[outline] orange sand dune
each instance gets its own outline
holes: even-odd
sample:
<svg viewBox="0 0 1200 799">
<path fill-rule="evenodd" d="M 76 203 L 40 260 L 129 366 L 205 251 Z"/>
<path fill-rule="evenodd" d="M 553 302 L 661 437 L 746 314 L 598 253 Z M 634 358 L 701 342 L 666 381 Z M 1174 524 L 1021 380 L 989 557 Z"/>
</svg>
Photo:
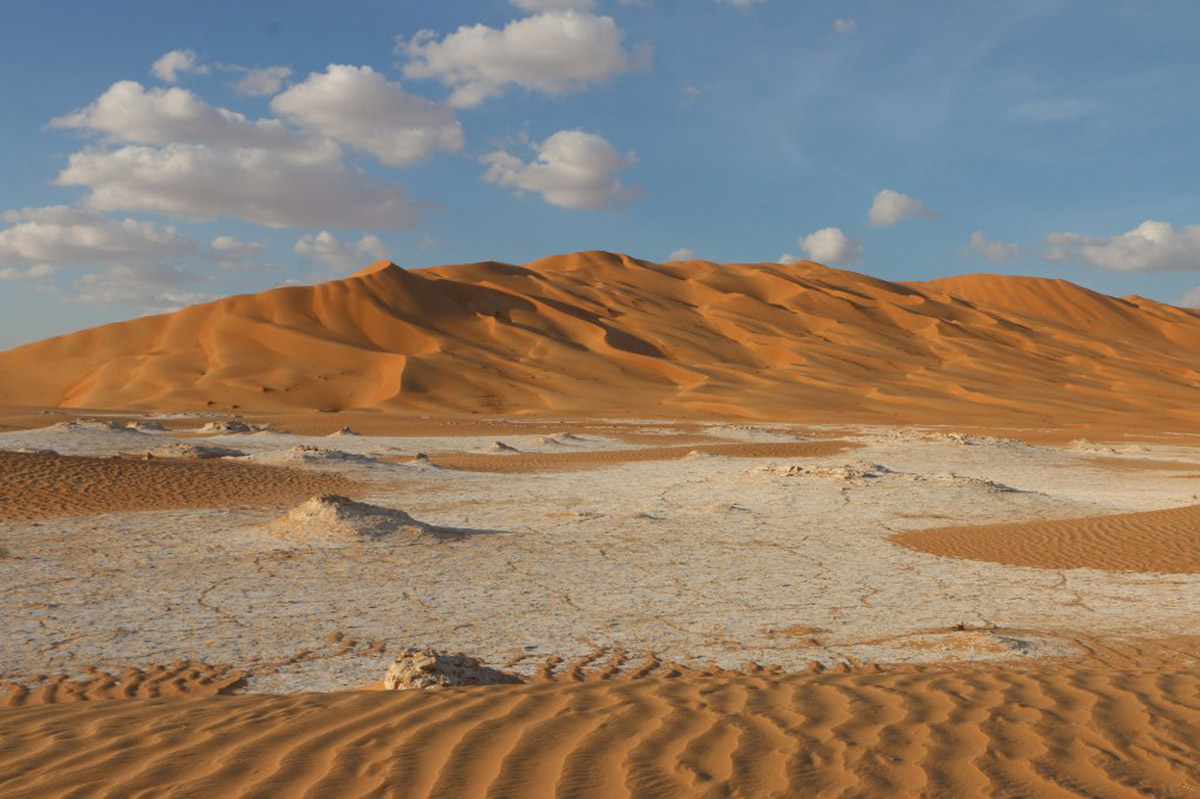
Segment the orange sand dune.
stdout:
<svg viewBox="0 0 1200 799">
<path fill-rule="evenodd" d="M 1056 569 L 1085 568 L 1105 570 L 1174 573 L 1200 573 L 1200 505 L 1175 509 L 1075 519 L 933 529 L 900 533 L 893 536 L 896 543 L 931 554 L 1031 567 Z"/>
<path fill-rule="evenodd" d="M 59 704 L 0 709 L 0 792 L 8 799 L 102 796 L 177 797 L 465 797 L 692 798 L 739 796 L 971 797 L 1192 796 L 1200 782 L 1195 730 L 1200 729 L 1200 674 L 1193 670 L 1040 669 L 1010 670 L 724 677 L 554 683 L 391 693 L 363 692 L 277 696 L 255 695 Z"/>
<path fill-rule="evenodd" d="M 1178 429 L 1200 423 L 1200 313 L 1136 298 L 1114 299 L 1059 280 L 979 275 L 903 285 L 806 262 L 784 266 L 771 264 L 651 263 L 607 252 L 583 252 L 516 266 L 492 262 L 407 271 L 383 261 L 353 276 L 310 287 L 285 287 L 196 306 L 171 314 L 95 328 L 0 353 L 0 405 L 150 409 L 337 410 L 371 408 L 425 412 L 567 413 L 927 422 L 1040 426 L 1116 419 L 1145 428 Z"/>
<path fill-rule="evenodd" d="M 100 458 L 0 451 L 0 520 L 30 520 L 66 515 L 80 515 L 124 511 L 247 506 L 287 506 L 324 493 L 356 493 L 357 483 L 337 474 L 249 464 L 202 461 L 140 460 L 122 457 Z"/>
</svg>

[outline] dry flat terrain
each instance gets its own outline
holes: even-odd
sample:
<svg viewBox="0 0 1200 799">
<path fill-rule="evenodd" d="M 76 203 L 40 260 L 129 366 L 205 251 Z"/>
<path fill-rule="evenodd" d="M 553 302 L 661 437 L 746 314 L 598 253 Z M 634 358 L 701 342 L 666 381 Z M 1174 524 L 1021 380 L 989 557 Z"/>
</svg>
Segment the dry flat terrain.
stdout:
<svg viewBox="0 0 1200 799">
<path fill-rule="evenodd" d="M 1049 444 L 934 429 L 741 423 L 399 418 L 352 414 L 260 415 L 245 427 L 216 416 L 123 414 L 90 420 L 55 412 L 5 414 L 0 501 L 0 589 L 8 611 L 0 625 L 0 794 L 6 797 L 731 796 L 1191 796 L 1200 779 L 1194 732 L 1200 722 L 1197 489 L 1200 455 L 1187 437 Z M 386 693 L 370 690 L 396 653 L 414 645 L 469 653 L 529 681 L 524 685 Z M 381 527 L 375 517 L 327 518 L 289 511 L 310 491 L 349 493 L 401 527 Z M 1027 431 L 1031 440 L 1054 439 L 1055 431 Z"/>
<path fill-rule="evenodd" d="M 405 271 L 386 263 L 320 286 L 282 288 L 74 334 L 0 353 L 0 459 L 0 798 L 120 797 L 834 797 L 1200 797 L 1200 314 L 1139 299 L 1106 297 L 1060 281 L 983 276 L 898 285 L 816 265 L 653 264 L 607 253 L 576 253 L 519 267 L 494 263 Z M 393 692 L 380 690 L 387 666 L 410 646 L 473 655 L 519 683 Z"/>
</svg>

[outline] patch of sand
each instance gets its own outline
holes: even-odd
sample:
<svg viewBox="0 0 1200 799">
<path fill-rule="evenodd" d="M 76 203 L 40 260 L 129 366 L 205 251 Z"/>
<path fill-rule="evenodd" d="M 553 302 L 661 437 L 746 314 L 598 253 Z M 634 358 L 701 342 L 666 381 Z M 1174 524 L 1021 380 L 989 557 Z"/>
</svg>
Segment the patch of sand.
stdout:
<svg viewBox="0 0 1200 799">
<path fill-rule="evenodd" d="M 1130 571 L 1191 574 L 1200 572 L 1200 505 L 1174 509 L 1053 521 L 1043 521 L 910 531 L 892 535 L 892 540 L 901 545 L 934 555 L 1048 569 L 1086 568 L 1113 571 Z"/>
<path fill-rule="evenodd" d="M 15 683 L 0 687 L 0 707 L 15 707 L 119 699 L 146 699 L 208 696 L 234 693 L 242 687 L 245 674 L 223 667 L 188 661 L 178 661 L 170 665 L 156 665 L 143 670 L 132 666 L 116 675 L 94 669 L 76 680 L 62 674 L 51 677 L 32 687 Z"/>
<path fill-rule="evenodd" d="M 47 799 L 70 796 L 182 796 L 329 797 L 407 796 L 586 797 L 855 796 L 906 797 L 1119 796 L 1189 796 L 1200 779 L 1195 733 L 1200 726 L 1200 675 L 1194 670 L 1041 669 L 718 677 L 569 682 L 394 692 L 223 696 L 167 701 L 90 702 L 0 709 L 0 779 L 6 799 Z"/>
<path fill-rule="evenodd" d="M 147 460 L 119 457 L 104 458 L 0 451 L 0 520 L 33 520 L 57 516 L 188 508 L 217 508 L 289 505 L 320 493 L 356 493 L 357 483 L 339 474 L 219 461 Z"/>
<path fill-rule="evenodd" d="M 1121 471 L 1140 471 L 1144 470 L 1157 471 L 1186 471 L 1196 469 L 1198 464 L 1181 461 L 1170 461 L 1139 458 L 1101 457 L 1085 458 L 1084 464 L 1100 468 Z"/>
</svg>

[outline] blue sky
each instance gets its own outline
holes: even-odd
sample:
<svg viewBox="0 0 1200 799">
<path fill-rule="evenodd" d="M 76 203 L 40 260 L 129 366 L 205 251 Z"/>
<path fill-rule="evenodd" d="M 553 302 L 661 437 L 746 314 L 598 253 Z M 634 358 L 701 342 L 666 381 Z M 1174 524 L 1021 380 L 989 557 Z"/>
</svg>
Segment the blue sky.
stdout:
<svg viewBox="0 0 1200 799">
<path fill-rule="evenodd" d="M 156 3 L 111 1 L 13 4 L 0 33 L 0 347 L 234 293 L 339 276 L 383 256 L 409 267 L 492 259 L 519 262 L 578 249 L 621 250 L 653 261 L 689 255 L 717 261 L 773 261 L 806 256 L 891 279 L 922 279 L 972 271 L 1060 276 L 1109 293 L 1200 305 L 1200 173 L 1195 163 L 1200 114 L 1200 3 L 1045 0 L 910 2 L 887 0 L 504 0 Z"/>
</svg>

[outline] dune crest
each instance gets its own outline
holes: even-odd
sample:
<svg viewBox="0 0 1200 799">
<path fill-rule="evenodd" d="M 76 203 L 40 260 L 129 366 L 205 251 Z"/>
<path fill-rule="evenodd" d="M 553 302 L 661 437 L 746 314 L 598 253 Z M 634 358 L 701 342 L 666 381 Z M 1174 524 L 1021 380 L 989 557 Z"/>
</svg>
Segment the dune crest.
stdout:
<svg viewBox="0 0 1200 799">
<path fill-rule="evenodd" d="M 1115 299 L 1060 280 L 980 275 L 899 284 L 813 263 L 773 264 L 652 263 L 608 252 L 581 252 L 517 266 L 495 262 L 406 270 L 382 260 L 349 277 L 313 286 L 279 288 L 190 307 L 175 313 L 98 327 L 0 353 L 0 405 L 186 410 L 334 411 L 358 408 L 485 413 L 579 413 L 829 419 L 889 422 L 939 422 L 952 412 L 959 423 L 1012 425 L 1138 419 L 1140 425 L 1195 426 L 1200 417 L 1194 398 L 1200 372 L 1200 313 L 1138 298 Z"/>
</svg>

